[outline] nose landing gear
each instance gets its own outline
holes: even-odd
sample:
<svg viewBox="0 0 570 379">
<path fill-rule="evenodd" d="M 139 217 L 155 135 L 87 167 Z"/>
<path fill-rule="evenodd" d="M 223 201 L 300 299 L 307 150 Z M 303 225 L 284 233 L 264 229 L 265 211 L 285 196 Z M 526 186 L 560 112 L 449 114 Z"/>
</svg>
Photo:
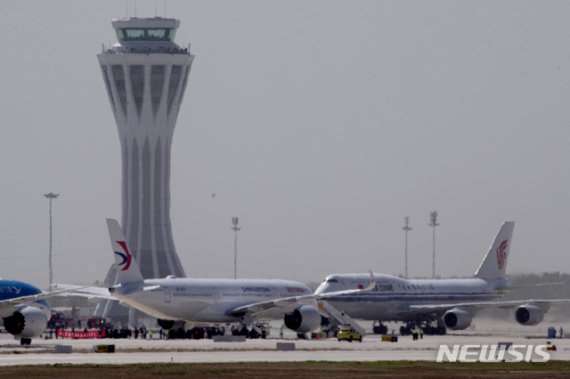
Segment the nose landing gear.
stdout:
<svg viewBox="0 0 570 379">
<path fill-rule="evenodd" d="M 20 345 L 23 346 L 30 346 L 31 344 L 32 339 L 30 338 L 21 338 L 20 341 Z"/>
</svg>

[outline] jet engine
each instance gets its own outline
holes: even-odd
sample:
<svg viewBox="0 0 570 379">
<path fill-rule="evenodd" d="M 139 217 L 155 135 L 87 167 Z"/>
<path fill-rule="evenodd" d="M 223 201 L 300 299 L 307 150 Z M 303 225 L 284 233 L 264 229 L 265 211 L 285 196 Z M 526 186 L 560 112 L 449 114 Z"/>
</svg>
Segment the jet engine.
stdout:
<svg viewBox="0 0 570 379">
<path fill-rule="evenodd" d="M 525 304 L 518 307 L 515 312 L 515 318 L 518 323 L 522 325 L 536 325 L 542 321 L 544 316 L 544 311 L 539 307 L 535 305 L 529 304 Z"/>
<path fill-rule="evenodd" d="M 462 330 L 467 328 L 471 324 L 472 318 L 472 314 L 462 309 L 458 308 L 454 308 L 445 312 L 443 316 L 443 321 L 445 325 L 448 329 L 455 330 Z"/>
<path fill-rule="evenodd" d="M 317 308 L 313 306 L 309 305 L 303 305 L 295 309 L 292 313 L 285 314 L 284 319 L 285 326 L 299 334 L 311 332 L 318 329 L 321 324 L 321 315 Z"/>
<path fill-rule="evenodd" d="M 48 317 L 45 312 L 38 308 L 30 306 L 27 306 L 15 312 L 11 315 L 3 319 L 5 328 L 7 332 L 15 336 L 28 339 L 39 336 L 47 327 Z"/>
</svg>

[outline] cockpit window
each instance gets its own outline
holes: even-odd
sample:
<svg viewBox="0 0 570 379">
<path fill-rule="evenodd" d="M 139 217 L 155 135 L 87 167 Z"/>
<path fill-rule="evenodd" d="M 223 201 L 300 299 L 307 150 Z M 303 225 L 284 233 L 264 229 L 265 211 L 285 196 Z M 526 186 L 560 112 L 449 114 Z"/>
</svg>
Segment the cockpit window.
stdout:
<svg viewBox="0 0 570 379">
<path fill-rule="evenodd" d="M 338 279 L 334 278 L 330 278 L 325 281 L 328 283 L 338 283 Z"/>
</svg>

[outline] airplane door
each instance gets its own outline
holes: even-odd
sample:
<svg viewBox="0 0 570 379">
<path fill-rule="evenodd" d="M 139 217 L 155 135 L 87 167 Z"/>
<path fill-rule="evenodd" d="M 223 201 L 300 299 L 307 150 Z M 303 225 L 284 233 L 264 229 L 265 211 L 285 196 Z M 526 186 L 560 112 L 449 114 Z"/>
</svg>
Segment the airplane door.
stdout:
<svg viewBox="0 0 570 379">
<path fill-rule="evenodd" d="M 172 301 L 172 290 L 169 288 L 165 288 L 163 293 L 164 295 L 164 299 L 165 303 L 170 304 Z"/>
</svg>

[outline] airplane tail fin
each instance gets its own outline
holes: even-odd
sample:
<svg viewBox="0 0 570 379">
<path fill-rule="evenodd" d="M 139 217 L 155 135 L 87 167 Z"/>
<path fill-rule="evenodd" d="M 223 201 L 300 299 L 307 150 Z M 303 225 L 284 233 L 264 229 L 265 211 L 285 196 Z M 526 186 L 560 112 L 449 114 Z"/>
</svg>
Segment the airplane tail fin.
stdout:
<svg viewBox="0 0 570 379">
<path fill-rule="evenodd" d="M 506 280 L 506 272 L 507 264 L 510 253 L 510 249 L 512 241 L 515 223 L 512 221 L 504 222 L 479 267 L 475 273 L 475 277 L 494 282 L 497 282 Z"/>
<path fill-rule="evenodd" d="M 129 284 L 143 283 L 143 278 L 138 265 L 128 246 L 119 223 L 114 219 L 106 219 L 109 232 L 111 244 L 114 253 L 115 261 L 114 265 L 117 273 L 116 283 L 124 285 Z"/>
</svg>

